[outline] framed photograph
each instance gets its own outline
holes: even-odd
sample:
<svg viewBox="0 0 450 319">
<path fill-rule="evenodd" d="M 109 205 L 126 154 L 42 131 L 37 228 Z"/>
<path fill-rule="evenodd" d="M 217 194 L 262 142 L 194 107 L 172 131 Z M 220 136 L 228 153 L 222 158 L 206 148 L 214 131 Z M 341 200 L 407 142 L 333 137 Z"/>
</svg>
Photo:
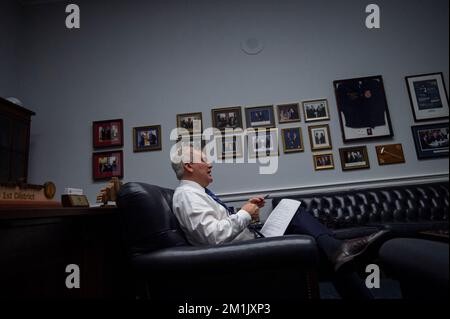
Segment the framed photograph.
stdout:
<svg viewBox="0 0 450 319">
<path fill-rule="evenodd" d="M 97 121 L 93 122 L 93 147 L 96 148 L 119 147 L 123 147 L 123 119 L 116 119 L 115 120 L 111 120 Z"/>
<path fill-rule="evenodd" d="M 329 126 L 330 125 L 326 124 L 324 125 L 320 125 L 310 126 L 308 127 L 310 143 L 312 151 L 332 149 L 332 145 L 330 131 Z"/>
<path fill-rule="evenodd" d="M 248 146 L 249 158 L 253 158 L 273 156 L 278 156 L 279 153 L 278 148 L 278 129 L 267 129 L 265 130 L 256 130 L 247 134 L 248 142 Z"/>
<path fill-rule="evenodd" d="M 418 159 L 423 159 L 443 157 L 448 157 L 449 151 L 449 123 L 440 123 L 436 124 L 415 126 L 412 127 L 412 131 L 416 149 Z"/>
<path fill-rule="evenodd" d="M 201 134 L 203 130 L 202 119 L 202 114 L 201 112 L 197 112 L 195 113 L 194 113 L 177 114 L 177 128 L 186 129 L 184 130 L 179 130 L 178 134 L 183 135 L 183 131 L 186 132 L 186 130 L 191 134 L 195 133 L 197 134 Z"/>
<path fill-rule="evenodd" d="M 275 127 L 275 121 L 274 114 L 273 105 L 266 105 L 268 106 L 245 107 L 246 122 L 247 128 L 271 128 Z"/>
<path fill-rule="evenodd" d="M 277 109 L 278 119 L 280 124 L 285 123 L 299 122 L 301 121 L 299 103 L 286 103 L 288 104 L 283 104 L 277 105 Z"/>
<path fill-rule="evenodd" d="M 281 131 L 282 138 L 283 142 L 283 149 L 284 153 L 304 152 L 304 146 L 302 136 L 302 130 L 299 126 L 294 128 L 283 128 Z"/>
<path fill-rule="evenodd" d="M 303 101 L 302 104 L 305 120 L 305 122 L 321 121 L 330 120 L 330 118 L 327 99 L 317 99 L 319 100 L 315 100 Z"/>
<path fill-rule="evenodd" d="M 442 73 L 435 73 L 431 74 L 427 74 L 410 76 L 405 77 L 411 104 L 415 121 L 419 121 L 434 120 L 449 117 L 449 112 L 448 97 Z"/>
<path fill-rule="evenodd" d="M 229 135 L 219 135 L 215 137 L 216 141 L 217 157 L 222 159 L 233 158 L 239 158 L 243 157 L 243 135 L 239 134 L 231 134 Z"/>
<path fill-rule="evenodd" d="M 243 128 L 242 118 L 241 107 L 229 107 L 227 108 L 220 108 L 212 110 L 212 123 L 214 127 L 222 131 L 226 129 L 232 129 Z"/>
<path fill-rule="evenodd" d="M 101 152 L 93 154 L 93 180 L 100 180 L 109 179 L 113 177 L 123 178 L 123 151 L 119 151 Z"/>
<path fill-rule="evenodd" d="M 373 76 L 367 77 L 334 81 L 334 86 L 342 134 L 344 142 L 347 142 L 384 137 L 392 137 L 393 133 L 390 116 L 387 103 L 382 76 Z"/>
<path fill-rule="evenodd" d="M 394 164 L 405 163 L 405 159 L 402 144 L 392 144 L 388 145 L 380 145 L 376 146 L 376 151 L 379 165 L 385 165 Z"/>
<path fill-rule="evenodd" d="M 367 147 L 365 146 L 356 147 L 344 148 L 339 149 L 342 168 L 343 171 L 370 168 L 370 165 L 368 156 Z"/>
<path fill-rule="evenodd" d="M 180 135 L 177 140 L 176 142 L 182 147 L 188 147 L 192 146 L 196 149 L 201 150 L 205 147 L 206 143 L 206 142 L 203 138 L 202 134 L 192 134 L 188 135 Z"/>
<path fill-rule="evenodd" d="M 325 153 L 323 154 L 314 154 L 313 157 L 314 164 L 314 168 L 316 171 L 321 170 L 335 169 L 334 161 L 332 153 Z"/>
<path fill-rule="evenodd" d="M 162 149 L 161 142 L 161 125 L 152 125 L 154 126 L 133 127 L 133 152 L 157 151 Z"/>
</svg>

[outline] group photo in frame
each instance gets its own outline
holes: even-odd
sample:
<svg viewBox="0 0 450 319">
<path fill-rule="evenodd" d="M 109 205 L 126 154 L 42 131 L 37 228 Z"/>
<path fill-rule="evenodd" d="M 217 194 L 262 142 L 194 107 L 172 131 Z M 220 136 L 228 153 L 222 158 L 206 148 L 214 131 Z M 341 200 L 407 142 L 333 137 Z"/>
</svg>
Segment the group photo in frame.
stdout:
<svg viewBox="0 0 450 319">
<path fill-rule="evenodd" d="M 259 129 L 252 132 L 247 133 L 247 142 L 248 154 L 249 158 L 255 158 L 275 156 L 279 156 L 278 141 L 278 129 Z"/>
<path fill-rule="evenodd" d="M 246 125 L 247 128 L 271 128 L 275 127 L 275 123 L 274 110 L 273 105 L 267 105 L 263 106 L 245 107 Z"/>
<path fill-rule="evenodd" d="M 311 149 L 313 151 L 323 150 L 327 150 L 332 149 L 332 144 L 330 130 L 328 123 L 323 125 L 318 125 L 310 126 L 308 127 L 309 137 Z"/>
<path fill-rule="evenodd" d="M 316 171 L 333 169 L 335 168 L 333 154 L 331 153 L 325 153 L 321 154 L 314 154 L 313 157 L 314 164 L 314 168 Z"/>
<path fill-rule="evenodd" d="M 412 126 L 412 131 L 417 155 L 418 159 L 427 159 L 443 157 L 449 157 L 449 123 L 437 123 L 439 124 L 420 125 L 416 126 Z"/>
<path fill-rule="evenodd" d="M 181 128 L 186 130 L 190 133 L 188 134 L 198 133 L 202 133 L 203 128 L 202 117 L 202 113 L 200 112 L 196 112 L 194 113 L 190 113 L 178 114 L 176 115 L 177 121 L 177 128 Z M 179 130 L 178 134 L 182 134 L 182 131 Z"/>
<path fill-rule="evenodd" d="M 449 117 L 449 112 L 448 97 L 442 72 L 440 73 L 435 73 L 409 76 L 405 77 L 414 118 L 416 122 L 423 121 L 440 119 Z"/>
<path fill-rule="evenodd" d="M 328 105 L 328 100 L 326 99 L 318 99 L 314 100 L 302 101 L 302 105 L 305 121 L 306 122 L 323 121 L 330 120 L 329 110 Z"/>
<path fill-rule="evenodd" d="M 243 134 L 226 134 L 224 135 L 219 135 L 215 136 L 216 142 L 216 153 L 218 159 L 239 158 L 243 158 Z"/>
<path fill-rule="evenodd" d="M 285 128 L 281 129 L 281 133 L 283 144 L 283 152 L 286 153 L 304 152 L 304 147 L 302 135 L 302 131 L 301 127 L 297 127 L 293 128 Z"/>
<path fill-rule="evenodd" d="M 155 125 L 151 126 L 133 127 L 133 152 L 157 151 L 162 149 L 161 140 L 161 125 Z"/>
<path fill-rule="evenodd" d="M 343 148 L 339 149 L 341 162 L 342 170 L 345 171 L 360 169 L 370 168 L 370 165 L 368 155 L 367 146 L 359 146 L 355 147 Z"/>
<path fill-rule="evenodd" d="M 121 149 L 120 151 L 116 151 L 102 152 L 94 153 L 92 158 L 93 172 L 93 180 L 102 180 L 109 179 L 115 177 L 122 178 L 124 174 L 123 173 L 123 152 Z"/>
<path fill-rule="evenodd" d="M 123 147 L 123 119 L 116 119 L 112 120 L 93 121 L 93 146 L 96 150 L 98 148 L 119 147 Z"/>
<path fill-rule="evenodd" d="M 333 81 L 341 129 L 344 142 L 349 142 L 384 137 L 393 137 L 393 132 L 392 127 L 382 76 L 375 76 L 365 77 Z"/>
<path fill-rule="evenodd" d="M 222 131 L 226 129 L 232 129 L 243 128 L 241 108 L 240 105 L 236 107 L 231 107 L 212 109 L 212 123 L 214 127 Z"/>
<path fill-rule="evenodd" d="M 288 103 L 284 104 L 280 104 L 276 106 L 278 117 L 279 122 L 280 124 L 285 123 L 300 122 L 301 121 L 300 114 L 300 110 L 299 103 Z"/>
</svg>

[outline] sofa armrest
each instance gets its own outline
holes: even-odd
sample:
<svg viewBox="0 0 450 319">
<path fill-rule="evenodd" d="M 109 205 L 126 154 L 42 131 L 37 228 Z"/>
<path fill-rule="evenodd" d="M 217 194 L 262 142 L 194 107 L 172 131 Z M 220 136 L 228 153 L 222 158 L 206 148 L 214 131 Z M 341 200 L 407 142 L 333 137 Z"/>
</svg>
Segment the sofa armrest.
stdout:
<svg viewBox="0 0 450 319">
<path fill-rule="evenodd" d="M 246 270 L 259 269 L 273 269 L 281 266 L 298 267 L 298 269 L 312 269 L 316 267 L 318 263 L 318 254 L 315 240 L 312 237 L 303 235 L 289 235 L 287 236 L 258 239 L 235 243 L 230 243 L 212 246 L 181 246 L 164 249 L 132 257 L 133 268 L 140 273 L 149 274 L 159 271 L 175 273 L 200 271 L 205 272 L 212 271 L 210 272 L 226 271 L 232 269 Z"/>
</svg>

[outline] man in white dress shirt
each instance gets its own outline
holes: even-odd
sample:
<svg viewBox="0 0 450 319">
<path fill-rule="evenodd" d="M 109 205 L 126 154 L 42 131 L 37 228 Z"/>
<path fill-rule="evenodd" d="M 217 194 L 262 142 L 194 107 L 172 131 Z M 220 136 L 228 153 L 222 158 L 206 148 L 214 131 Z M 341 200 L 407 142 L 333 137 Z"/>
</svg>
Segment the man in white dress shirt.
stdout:
<svg viewBox="0 0 450 319">
<path fill-rule="evenodd" d="M 232 212 L 220 199 L 206 187 L 213 182 L 212 174 L 212 164 L 208 162 L 202 151 L 191 147 L 183 147 L 172 159 L 172 166 L 180 183 L 174 192 L 173 201 L 173 211 L 179 221 L 180 225 L 188 240 L 193 245 L 210 245 L 221 244 L 229 242 L 251 240 L 256 238 L 253 232 L 248 229 L 250 222 L 259 218 L 259 209 L 265 205 L 263 197 L 255 197 L 246 202 L 237 213 Z M 306 234 L 314 237 L 320 250 L 324 253 L 336 271 L 353 259 L 364 252 L 370 244 L 383 235 L 386 231 L 381 231 L 369 236 L 347 241 L 342 241 L 334 238 L 334 234 L 309 213 L 300 208 L 294 216 L 285 234 Z M 348 279 L 357 274 L 347 274 L 339 278 L 343 287 L 348 288 L 348 282 L 342 282 L 344 277 Z M 365 290 L 356 279 L 360 294 L 370 297 L 370 292 Z M 359 297 L 353 293 L 352 297 Z"/>
<path fill-rule="evenodd" d="M 206 188 L 213 180 L 211 173 L 212 169 L 212 165 L 206 161 L 205 156 L 199 151 L 193 149 L 193 160 L 188 162 L 180 161 L 172 164 L 180 183 L 176 189 L 173 198 L 173 210 L 189 242 L 193 245 L 220 244 L 228 242 L 255 239 L 255 235 L 247 227 L 253 220 L 257 220 L 259 216 L 259 209 L 264 206 L 264 199 L 260 198 L 251 198 L 236 214 L 232 214 L 225 207 L 207 193 Z M 184 153 L 185 156 L 191 156 Z"/>
</svg>

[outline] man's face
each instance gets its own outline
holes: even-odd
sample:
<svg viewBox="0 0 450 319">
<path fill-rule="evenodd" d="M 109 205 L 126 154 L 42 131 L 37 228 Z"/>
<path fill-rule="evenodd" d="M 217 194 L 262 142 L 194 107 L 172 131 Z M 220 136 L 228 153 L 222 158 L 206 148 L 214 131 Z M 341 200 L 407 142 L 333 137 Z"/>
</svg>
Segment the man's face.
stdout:
<svg viewBox="0 0 450 319">
<path fill-rule="evenodd" d="M 198 150 L 193 150 L 193 158 L 191 163 L 187 163 L 185 167 L 189 175 L 190 179 L 191 179 L 199 184 L 203 187 L 206 187 L 214 181 L 211 174 L 212 168 L 212 164 L 207 161 L 205 154 L 204 154 Z"/>
</svg>

